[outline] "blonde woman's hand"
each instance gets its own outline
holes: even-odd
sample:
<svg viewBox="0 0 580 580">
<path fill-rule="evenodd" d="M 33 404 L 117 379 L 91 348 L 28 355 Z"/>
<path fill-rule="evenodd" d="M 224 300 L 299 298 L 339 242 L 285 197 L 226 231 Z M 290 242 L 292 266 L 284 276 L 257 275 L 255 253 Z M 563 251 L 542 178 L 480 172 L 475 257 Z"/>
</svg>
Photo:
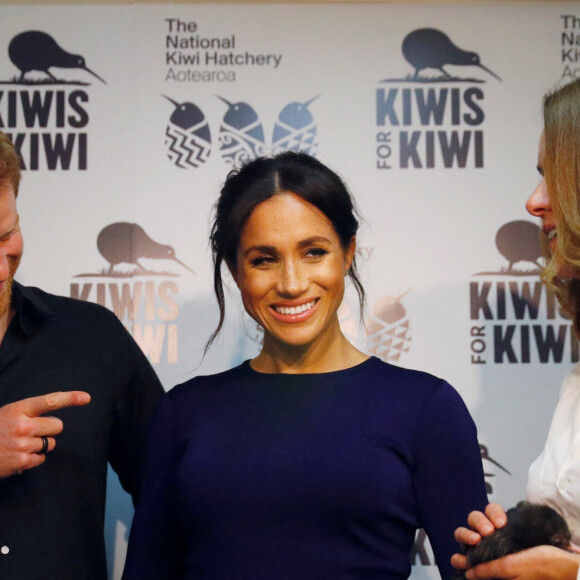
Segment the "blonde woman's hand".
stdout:
<svg viewBox="0 0 580 580">
<path fill-rule="evenodd" d="M 472 567 L 466 573 L 466 579 L 471 580 L 487 579 L 532 580 L 576 580 L 580 563 L 580 556 L 552 546 L 539 546 Z"/>
<path fill-rule="evenodd" d="M 491 503 L 486 506 L 485 513 L 474 511 L 469 514 L 467 522 L 470 528 L 462 527 L 456 529 L 454 535 L 457 542 L 462 546 L 473 546 L 478 544 L 484 536 L 488 536 L 498 528 L 505 526 L 507 522 L 507 517 L 505 511 L 502 506 L 496 503 Z M 469 566 L 467 559 L 463 554 L 455 553 L 451 559 L 451 563 L 456 569 L 463 570 L 467 570 Z"/>
</svg>

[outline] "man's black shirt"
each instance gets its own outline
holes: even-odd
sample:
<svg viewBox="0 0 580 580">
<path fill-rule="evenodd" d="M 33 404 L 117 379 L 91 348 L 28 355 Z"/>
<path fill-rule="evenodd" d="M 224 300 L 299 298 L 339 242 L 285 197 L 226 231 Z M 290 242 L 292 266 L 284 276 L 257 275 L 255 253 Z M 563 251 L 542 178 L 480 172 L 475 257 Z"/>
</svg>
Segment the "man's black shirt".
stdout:
<svg viewBox="0 0 580 580">
<path fill-rule="evenodd" d="M 56 449 L 48 454 L 44 464 L 21 474 L 0 480 L 0 580 L 102 580 L 107 578 L 103 532 L 108 462 L 115 469 L 125 490 L 134 495 L 137 491 L 142 445 L 152 411 L 163 389 L 145 356 L 113 313 L 97 305 L 48 294 L 36 288 L 25 287 L 14 283 L 12 303 L 15 314 L 0 347 L 0 406 L 20 400 L 56 391 L 80 390 L 88 392 L 93 400 L 87 406 L 62 409 L 53 414 L 63 420 L 64 430 L 56 439 Z"/>
</svg>

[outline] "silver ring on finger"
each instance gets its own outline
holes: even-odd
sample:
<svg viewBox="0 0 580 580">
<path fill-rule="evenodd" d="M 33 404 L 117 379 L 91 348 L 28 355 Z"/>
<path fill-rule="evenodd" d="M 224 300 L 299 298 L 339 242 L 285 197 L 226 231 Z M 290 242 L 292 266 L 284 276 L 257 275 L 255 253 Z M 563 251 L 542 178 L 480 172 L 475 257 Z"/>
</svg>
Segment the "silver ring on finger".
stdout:
<svg viewBox="0 0 580 580">
<path fill-rule="evenodd" d="M 42 441 L 42 448 L 37 452 L 36 453 L 40 455 L 46 455 L 48 448 L 49 443 L 48 441 L 48 437 L 46 436 L 40 436 L 40 437 Z"/>
</svg>

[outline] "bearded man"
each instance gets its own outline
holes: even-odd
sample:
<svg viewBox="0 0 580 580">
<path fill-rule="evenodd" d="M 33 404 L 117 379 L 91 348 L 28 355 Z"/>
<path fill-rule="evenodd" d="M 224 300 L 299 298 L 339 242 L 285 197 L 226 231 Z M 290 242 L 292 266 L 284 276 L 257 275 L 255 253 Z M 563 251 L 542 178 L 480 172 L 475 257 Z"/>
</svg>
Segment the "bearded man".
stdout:
<svg viewBox="0 0 580 580">
<path fill-rule="evenodd" d="M 142 444 L 153 409 L 163 389 L 145 356 L 113 313 L 97 305 L 48 294 L 37 288 L 25 287 L 13 280 L 24 249 L 16 202 L 20 179 L 20 159 L 9 139 L 0 131 L 0 579 L 5 580 L 103 580 L 107 578 L 103 531 L 107 472 L 109 462 L 117 473 L 124 488 L 133 495 L 137 492 Z"/>
</svg>

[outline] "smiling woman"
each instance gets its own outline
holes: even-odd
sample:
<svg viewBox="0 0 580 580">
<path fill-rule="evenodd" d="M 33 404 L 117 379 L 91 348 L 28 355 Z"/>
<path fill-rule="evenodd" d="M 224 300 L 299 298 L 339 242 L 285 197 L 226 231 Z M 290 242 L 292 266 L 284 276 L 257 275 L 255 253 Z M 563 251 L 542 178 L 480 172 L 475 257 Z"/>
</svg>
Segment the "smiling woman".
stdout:
<svg viewBox="0 0 580 580">
<path fill-rule="evenodd" d="M 299 364 L 301 369 L 307 366 L 313 371 L 337 370 L 337 360 L 343 369 L 368 358 L 351 346 L 340 331 L 337 313 L 344 294 L 344 280 L 352 262 L 355 246 L 354 237 L 345 251 L 331 222 L 316 207 L 294 194 L 279 194 L 258 205 L 247 220 L 241 236 L 236 263 L 229 266 L 240 291 L 244 306 L 249 315 L 264 329 L 264 342 L 262 352 L 253 362 L 253 368 L 265 372 L 286 372 Z M 307 360 L 309 353 L 317 355 Z"/>
<path fill-rule="evenodd" d="M 312 272 L 314 264 L 339 267 L 333 272 L 341 277 L 341 293 L 335 311 L 342 300 L 344 274 L 348 276 L 358 292 L 362 317 L 364 302 L 364 290 L 358 277 L 355 251 L 358 226 L 353 200 L 341 179 L 332 171 L 314 158 L 305 154 L 286 153 L 273 158 L 260 158 L 246 165 L 243 170 L 230 173 L 219 198 L 211 238 L 214 257 L 214 286 L 220 309 L 220 319 L 216 330 L 208 342 L 209 347 L 221 328 L 226 314 L 220 265 L 225 261 L 239 286 L 250 264 L 247 259 L 248 245 L 254 246 L 254 254 L 260 246 L 268 246 L 265 227 L 275 246 L 267 248 L 271 254 L 254 255 L 257 260 L 274 266 L 277 257 L 276 268 L 269 267 L 283 277 L 291 276 L 290 284 L 306 283 L 306 278 L 296 278 L 307 271 Z M 295 245 L 302 257 L 298 270 L 295 257 L 290 260 L 286 246 L 286 259 L 276 255 L 276 244 Z M 309 296 L 290 288 L 291 296 L 278 297 L 287 301 L 281 307 L 295 307 L 309 300 Z M 362 360 L 360 354 L 345 339 L 340 341 L 353 359 Z M 335 312 L 334 331 L 339 330 L 337 317 Z M 318 242 L 309 248 L 308 241 Z M 245 291 L 240 286 L 243 300 Z M 304 269 L 305 264 L 311 264 L 310 268 Z"/>
<path fill-rule="evenodd" d="M 264 330 L 263 352 L 253 361 L 252 368 L 264 372 L 320 372 L 338 370 L 363 362 L 368 357 L 353 347 L 340 330 L 337 312 L 343 298 L 345 276 L 350 275 L 357 286 L 362 303 L 364 292 L 356 274 L 355 255 L 357 221 L 353 214 L 353 204 L 347 190 L 336 176 L 312 157 L 287 155 L 275 159 L 258 160 L 243 170 L 257 173 L 269 169 L 266 180 L 258 178 L 252 193 L 246 193 L 251 212 L 244 222 L 232 228 L 237 212 L 224 214 L 219 207 L 213 232 L 214 247 L 217 256 L 220 252 L 220 236 L 222 231 L 241 232 L 227 243 L 236 249 L 235 253 L 224 247 L 223 255 L 240 290 L 245 309 Z M 222 198 L 235 194 L 240 174 L 234 174 L 223 189 Z M 336 208 L 330 218 L 323 209 L 334 203 L 346 209 L 342 215 Z M 309 179 L 305 179 L 304 170 L 309 165 Z M 266 191 L 271 195 L 264 199 Z"/>
<path fill-rule="evenodd" d="M 223 324 L 225 312 L 222 276 L 224 262 L 237 284 L 247 313 L 265 330 L 261 354 L 226 373 L 196 378 L 171 390 L 159 407 L 147 454 L 148 466 L 130 537 L 125 579 L 233 578 L 237 580 L 378 578 L 404 580 L 411 572 L 410 554 L 417 529 L 423 527 L 429 536 L 442 577 L 451 579 L 450 557 L 454 550 L 453 530 L 472 509 L 484 507 L 486 500 L 482 467 L 474 424 L 458 393 L 445 382 L 425 373 L 394 367 L 356 349 L 341 332 L 337 314 L 348 278 L 355 284 L 363 308 L 365 295 L 356 272 L 356 234 L 358 227 L 353 201 L 341 179 L 322 163 L 305 154 L 287 153 L 255 160 L 229 175 L 219 197 L 211 238 L 214 255 L 214 285 L 221 315 L 213 340 Z"/>
</svg>

